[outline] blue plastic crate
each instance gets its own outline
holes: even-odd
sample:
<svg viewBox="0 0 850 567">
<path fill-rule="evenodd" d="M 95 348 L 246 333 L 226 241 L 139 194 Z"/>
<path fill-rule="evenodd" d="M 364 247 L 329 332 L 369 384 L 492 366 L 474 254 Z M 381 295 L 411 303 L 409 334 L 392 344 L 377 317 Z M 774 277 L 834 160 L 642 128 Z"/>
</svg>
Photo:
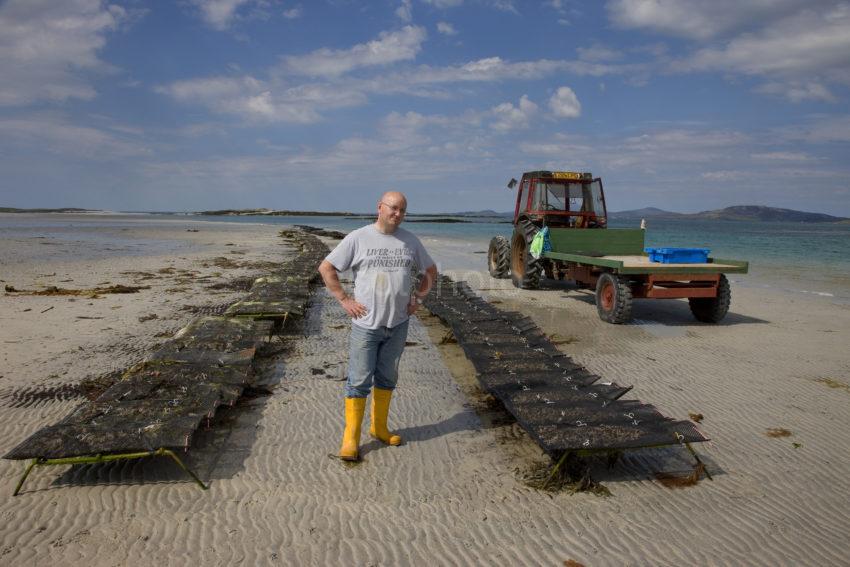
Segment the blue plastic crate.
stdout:
<svg viewBox="0 0 850 567">
<path fill-rule="evenodd" d="M 698 248 L 645 248 L 645 252 L 649 254 L 650 261 L 668 264 L 671 263 L 706 263 L 710 249 Z"/>
</svg>

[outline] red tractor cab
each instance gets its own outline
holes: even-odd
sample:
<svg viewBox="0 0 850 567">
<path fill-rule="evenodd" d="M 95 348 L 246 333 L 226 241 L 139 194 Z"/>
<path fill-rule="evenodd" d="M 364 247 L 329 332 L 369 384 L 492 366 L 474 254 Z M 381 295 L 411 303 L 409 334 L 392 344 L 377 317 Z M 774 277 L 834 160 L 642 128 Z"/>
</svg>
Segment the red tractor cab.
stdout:
<svg viewBox="0 0 850 567">
<path fill-rule="evenodd" d="M 607 215 L 601 179 L 595 178 L 588 172 L 583 173 L 556 171 L 532 171 L 523 174 L 517 194 L 514 218 L 515 227 L 524 219 L 539 228 L 544 226 L 578 228 L 605 228 L 607 224 Z M 513 178 L 507 187 L 516 188 L 517 181 Z"/>
</svg>

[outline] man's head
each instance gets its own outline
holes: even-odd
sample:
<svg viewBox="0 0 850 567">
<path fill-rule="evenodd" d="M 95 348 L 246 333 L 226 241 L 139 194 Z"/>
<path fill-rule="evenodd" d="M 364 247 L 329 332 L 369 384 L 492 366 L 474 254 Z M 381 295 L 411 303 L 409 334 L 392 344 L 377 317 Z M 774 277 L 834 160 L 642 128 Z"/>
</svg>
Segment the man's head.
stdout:
<svg viewBox="0 0 850 567">
<path fill-rule="evenodd" d="M 383 194 L 379 200 L 377 205 L 378 215 L 377 223 L 380 229 L 384 232 L 391 233 L 400 225 L 404 218 L 407 206 L 407 201 L 405 196 L 401 192 L 393 191 L 388 191 Z"/>
</svg>

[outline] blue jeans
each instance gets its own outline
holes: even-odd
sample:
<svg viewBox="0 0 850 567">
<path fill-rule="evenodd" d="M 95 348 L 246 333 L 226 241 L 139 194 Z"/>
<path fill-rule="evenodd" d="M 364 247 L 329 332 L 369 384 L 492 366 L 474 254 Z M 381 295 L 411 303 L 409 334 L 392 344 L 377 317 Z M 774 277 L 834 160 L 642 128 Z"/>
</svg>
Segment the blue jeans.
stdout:
<svg viewBox="0 0 850 567">
<path fill-rule="evenodd" d="M 368 396 L 373 385 L 378 388 L 391 390 L 395 388 L 398 378 L 398 367 L 407 337 L 409 323 L 409 319 L 392 328 L 364 329 L 352 323 L 347 381 L 345 388 L 345 397 L 364 398 Z"/>
</svg>

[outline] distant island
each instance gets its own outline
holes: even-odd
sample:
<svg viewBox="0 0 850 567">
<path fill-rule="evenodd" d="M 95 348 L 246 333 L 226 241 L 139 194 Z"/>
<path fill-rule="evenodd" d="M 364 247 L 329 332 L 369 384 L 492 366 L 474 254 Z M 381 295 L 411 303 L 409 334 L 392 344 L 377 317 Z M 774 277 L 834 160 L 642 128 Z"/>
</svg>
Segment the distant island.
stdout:
<svg viewBox="0 0 850 567">
<path fill-rule="evenodd" d="M 644 219 L 699 220 L 762 222 L 839 223 L 850 223 L 850 218 L 774 207 L 750 205 L 741 205 L 693 213 L 679 213 L 652 207 L 608 213 L 608 218 L 612 220 Z M 264 208 L 256 209 L 226 209 L 176 213 L 168 213 L 153 211 L 146 211 L 150 214 L 171 214 L 209 216 L 295 216 L 340 217 L 356 220 L 367 220 L 375 218 L 375 213 L 356 213 L 340 211 L 316 211 L 276 210 Z M 498 212 L 491 210 L 480 210 L 449 213 L 435 213 L 407 214 L 408 222 L 457 223 L 477 222 L 493 222 L 500 223 L 511 222 L 514 212 Z M 97 209 L 73 208 L 22 208 L 0 207 L 0 213 L 95 213 L 104 211 Z"/>
<path fill-rule="evenodd" d="M 741 205 L 694 213 L 678 213 L 651 207 L 633 210 L 614 212 L 609 213 L 609 219 L 633 219 L 637 218 L 656 219 L 672 219 L 725 220 L 759 222 L 781 222 L 830 223 L 850 221 L 848 218 L 816 213 L 764 206 L 746 205 Z"/>
<path fill-rule="evenodd" d="M 72 208 L 36 208 L 28 209 L 5 207 L 0 207 L 0 213 L 75 213 L 98 212 L 102 211 L 94 209 Z"/>
<path fill-rule="evenodd" d="M 352 216 L 356 213 L 346 212 L 332 212 L 310 211 L 276 210 L 262 208 L 260 209 L 227 209 L 219 210 L 199 211 L 192 213 L 196 215 L 213 216 Z"/>
</svg>

